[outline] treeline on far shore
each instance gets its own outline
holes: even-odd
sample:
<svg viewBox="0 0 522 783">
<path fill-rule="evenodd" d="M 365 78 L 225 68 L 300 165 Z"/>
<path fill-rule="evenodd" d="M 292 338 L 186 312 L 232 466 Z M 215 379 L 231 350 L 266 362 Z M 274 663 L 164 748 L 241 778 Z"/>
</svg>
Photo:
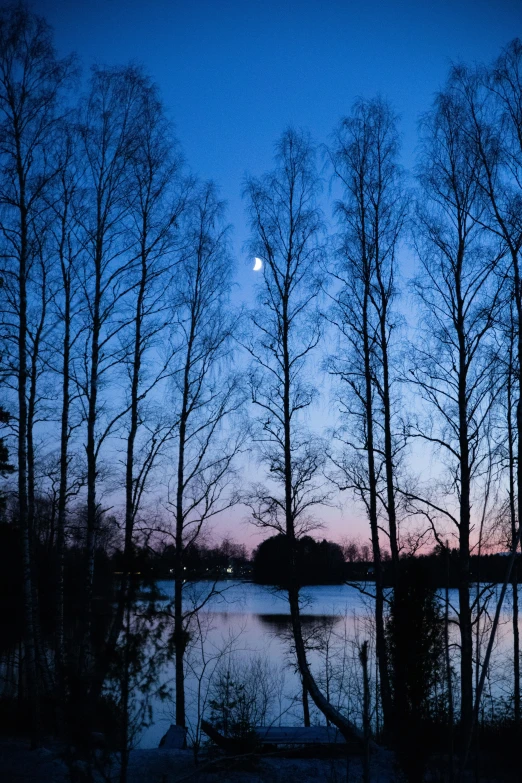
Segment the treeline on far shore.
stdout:
<svg viewBox="0 0 522 783">
<path fill-rule="evenodd" d="M 227 538 L 212 546 L 194 544 L 187 548 L 185 563 L 185 579 L 189 581 L 209 579 L 245 579 L 260 584 L 286 587 L 288 571 L 288 544 L 284 533 L 266 538 L 249 556 L 245 546 Z M 350 559 L 350 548 L 325 539 L 317 540 L 310 536 L 304 536 L 299 540 L 298 555 L 298 569 L 300 585 L 340 584 L 375 580 L 374 562 L 365 547 L 361 547 L 358 559 Z M 428 553 L 405 554 L 402 559 L 415 559 L 421 566 L 427 582 L 435 588 L 459 588 L 459 552 L 457 548 L 444 551 L 438 546 Z M 149 547 L 136 548 L 134 558 L 135 575 L 147 581 L 174 579 L 175 546 L 165 545 L 153 550 Z M 510 553 L 489 553 L 470 556 L 469 583 L 504 583 Z M 393 586 L 392 559 L 385 552 L 381 563 L 384 588 Z M 116 549 L 109 561 L 116 575 L 123 568 L 122 553 Z M 518 583 L 522 581 L 521 557 L 518 553 L 513 567 Z M 512 572 L 510 582 L 514 581 Z"/>
<path fill-rule="evenodd" d="M 288 543 L 285 534 L 278 534 L 266 538 L 249 554 L 246 546 L 226 537 L 220 542 L 213 544 L 194 543 L 187 547 L 184 560 L 184 577 L 186 581 L 225 579 L 245 579 L 260 584 L 285 587 L 288 573 Z M 300 585 L 338 584 L 375 580 L 375 571 L 370 547 L 349 542 L 342 545 L 325 539 L 317 539 L 305 534 L 299 539 L 298 554 L 298 568 Z M 134 546 L 131 569 L 137 582 L 146 585 L 155 581 L 173 579 L 175 567 L 175 545 L 157 542 L 156 546 Z M 459 553 L 457 548 L 444 550 L 437 546 L 428 553 L 405 554 L 404 558 L 418 560 L 428 582 L 435 588 L 457 588 L 459 583 Z M 101 530 L 97 557 L 100 573 L 98 592 L 110 594 L 101 584 L 107 585 L 124 570 L 123 553 L 116 519 L 109 517 Z M 2 578 L 8 593 L 21 593 L 21 553 L 14 544 L 12 526 L 0 523 L 0 549 L 7 556 L 0 558 Z M 504 582 L 508 560 L 508 553 L 490 553 L 470 556 L 470 582 L 500 583 Z M 81 542 L 73 541 L 66 553 L 64 560 L 72 582 L 76 582 L 77 561 L 80 556 Z M 392 561 L 390 555 L 384 549 L 381 562 L 384 587 L 393 585 Z M 44 544 L 40 548 L 40 581 L 46 582 L 46 571 L 52 572 L 48 548 Z M 522 581 L 522 569 L 518 553 L 514 566 L 517 582 Z"/>
<path fill-rule="evenodd" d="M 415 555 L 414 559 L 420 562 L 426 574 L 427 580 L 434 588 L 458 588 L 459 582 L 459 573 L 458 550 L 454 549 L 449 551 L 448 555 L 437 550 L 428 554 Z M 471 556 L 470 583 L 490 583 L 495 584 L 504 582 L 508 563 L 508 556 L 504 553 L 493 553 L 489 554 Z M 373 563 L 357 562 L 348 562 L 344 564 L 344 581 L 352 582 L 374 580 Z M 384 560 L 383 565 L 384 587 L 392 587 L 392 567 L 391 560 Z M 514 566 L 518 583 L 522 582 L 522 569 L 520 565 L 520 554 L 518 554 Z M 513 581 L 512 573 L 509 582 Z"/>
<path fill-rule="evenodd" d="M 343 546 L 327 540 L 316 541 L 310 536 L 304 536 L 299 540 L 298 567 L 301 585 L 326 584 L 340 584 L 346 582 L 375 581 L 374 563 L 370 556 L 369 548 L 364 546 L 356 547 L 352 542 Z M 288 544 L 284 535 L 280 534 L 265 539 L 252 554 L 252 580 L 258 583 L 285 586 L 287 578 Z M 405 554 L 403 559 L 414 558 L 423 570 L 427 582 L 436 588 L 457 588 L 459 584 L 459 549 L 443 550 L 437 545 L 429 554 Z M 504 552 L 470 556 L 470 582 L 504 583 L 509 559 Z M 391 587 L 393 583 L 392 559 L 384 550 L 381 564 L 384 587 Z M 522 578 L 519 554 L 513 567 L 519 583 Z"/>
<path fill-rule="evenodd" d="M 227 539 L 213 547 L 191 547 L 190 557 L 187 561 L 187 579 L 230 578 L 251 579 L 254 583 L 286 587 L 288 568 L 288 544 L 285 535 L 279 534 L 266 538 L 248 557 L 245 547 Z M 342 584 L 346 582 L 375 581 L 374 562 L 362 546 L 358 558 L 350 560 L 350 548 L 325 539 L 317 540 L 310 536 L 303 536 L 299 541 L 298 565 L 299 577 L 301 585 Z M 429 553 L 404 556 L 403 560 L 414 558 L 422 568 L 427 582 L 436 588 L 457 588 L 459 584 L 459 552 L 456 548 L 443 551 L 437 546 Z M 504 583 L 508 563 L 508 553 L 489 553 L 478 555 L 472 555 L 470 559 L 470 583 Z M 163 550 L 147 554 L 147 566 L 145 570 L 159 578 L 167 579 L 172 577 L 171 555 L 170 546 Z M 384 553 L 382 565 L 384 587 L 391 587 L 393 583 L 392 559 Z M 522 581 L 522 569 L 518 553 L 514 566 L 518 582 Z"/>
</svg>

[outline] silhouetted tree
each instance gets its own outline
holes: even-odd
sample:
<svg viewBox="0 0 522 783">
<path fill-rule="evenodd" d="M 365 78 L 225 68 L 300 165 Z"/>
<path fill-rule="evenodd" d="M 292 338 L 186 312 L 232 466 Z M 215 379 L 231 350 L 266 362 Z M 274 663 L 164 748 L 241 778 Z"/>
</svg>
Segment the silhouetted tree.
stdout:
<svg viewBox="0 0 522 783">
<path fill-rule="evenodd" d="M 482 227 L 485 211 L 479 183 L 480 157 L 462 126 L 463 105 L 455 90 L 450 88 L 438 96 L 433 111 L 425 118 L 420 175 L 422 193 L 417 212 L 416 245 L 423 272 L 414 280 L 414 288 L 423 312 L 423 340 L 417 343 L 411 360 L 410 381 L 429 409 L 425 420 L 412 422 L 409 431 L 410 437 L 432 445 L 441 455 L 448 481 L 440 483 L 441 497 L 430 497 L 414 490 L 408 493 L 412 507 L 425 513 L 437 535 L 435 520 L 448 522 L 455 527 L 459 545 L 460 570 L 459 589 L 461 719 L 465 732 L 470 726 L 473 703 L 472 611 L 470 597 L 470 543 L 472 498 L 490 453 L 486 424 L 498 390 L 498 373 L 492 331 L 501 311 L 504 277 L 499 273 L 503 250 L 496 241 L 490 242 Z"/>
<path fill-rule="evenodd" d="M 299 586 L 310 584 L 342 583 L 344 578 L 344 560 L 340 546 L 324 539 L 319 543 L 309 536 L 303 536 L 298 539 L 297 546 L 297 560 L 298 582 Z M 264 584 L 273 584 L 283 587 L 288 587 L 288 563 L 290 556 L 290 548 L 286 534 L 278 534 L 263 541 L 256 549 L 253 555 L 253 575 L 254 581 Z"/>
<path fill-rule="evenodd" d="M 94 556 L 97 519 L 100 512 L 97 497 L 100 467 L 100 449 L 114 427 L 129 410 L 127 401 L 110 405 L 104 393 L 116 365 L 123 361 L 127 349 L 118 338 L 131 317 L 122 317 L 125 298 L 135 285 L 127 277 L 135 262 L 129 235 L 131 176 L 133 159 L 137 152 L 144 99 L 149 83 L 139 68 L 131 67 L 124 68 L 93 68 L 89 92 L 82 104 L 78 126 L 81 153 L 84 166 L 82 185 L 86 206 L 82 216 L 81 232 L 85 253 L 79 276 L 85 303 L 84 357 L 80 382 L 85 409 L 87 432 L 85 447 L 87 463 L 87 519 L 84 617 L 85 639 L 82 645 L 86 668 L 92 667 L 90 640 Z"/>
<path fill-rule="evenodd" d="M 454 67 L 451 76 L 451 85 L 458 96 L 463 108 L 460 125 L 461 132 L 465 133 L 478 159 L 478 184 L 485 208 L 480 224 L 505 247 L 508 264 L 508 274 L 513 312 L 506 320 L 510 320 L 514 315 L 515 328 L 511 337 L 512 369 L 508 372 L 512 410 L 508 408 L 508 439 L 513 438 L 512 453 L 508 459 L 510 516 L 512 521 L 512 547 L 516 550 L 520 541 L 520 523 L 522 516 L 522 414 L 520 383 L 520 368 L 522 364 L 522 276 L 521 272 L 522 228 L 521 188 L 522 176 L 522 41 L 514 38 L 490 67 Z M 518 637 L 517 632 L 514 637 L 516 663 L 514 667 L 517 721 L 521 730 Z M 516 483 L 514 472 L 516 463 Z"/>
<path fill-rule="evenodd" d="M 119 336 L 127 385 L 125 415 L 122 420 L 125 440 L 125 500 L 122 569 L 117 604 L 106 646 L 107 652 L 97 674 L 97 691 L 101 691 L 106 672 L 124 625 L 124 620 L 135 600 L 132 573 L 135 569 L 136 525 L 158 460 L 175 431 L 175 423 L 148 403 L 152 395 L 167 394 L 168 382 L 175 370 L 173 362 L 177 352 L 172 338 L 169 315 L 175 292 L 174 280 L 177 269 L 178 253 L 183 241 L 179 224 L 192 184 L 183 174 L 182 161 L 154 84 L 144 77 L 141 88 L 139 116 L 136 120 L 136 147 L 129 160 L 125 197 L 128 202 L 129 226 L 128 230 L 129 252 L 132 262 L 124 274 L 127 294 L 118 305 L 118 311 L 126 325 Z"/>
<path fill-rule="evenodd" d="M 25 668 L 34 730 L 38 727 L 39 692 L 42 672 L 39 668 L 44 658 L 38 659 L 38 624 L 30 523 L 34 510 L 34 463 L 33 436 L 40 337 L 44 317 L 38 303 L 47 303 L 49 293 L 40 273 L 45 267 L 42 245 L 46 206 L 45 196 L 56 173 L 53 157 L 49 154 L 53 147 L 60 111 L 60 100 L 73 72 L 73 58 L 58 59 L 53 48 L 50 28 L 43 19 L 30 13 L 23 4 L 2 7 L 0 14 L 0 165 L 2 182 L 0 189 L 2 256 L 2 317 L 5 362 L 8 366 L 8 378 L 16 390 L 17 408 L 15 416 L 17 441 L 18 519 L 23 547 Z M 37 313 L 33 320 L 33 307 Z"/>
<path fill-rule="evenodd" d="M 233 335 L 238 326 L 238 319 L 229 306 L 232 266 L 228 248 L 228 228 L 223 221 L 224 209 L 211 182 L 199 186 L 183 220 L 184 244 L 177 270 L 176 287 L 171 309 L 178 360 L 173 378 L 172 413 L 176 453 L 173 457 L 175 469 L 169 485 L 168 505 L 174 520 L 172 535 L 175 541 L 173 636 L 175 655 L 176 701 L 176 725 L 185 726 L 184 658 L 191 619 L 213 593 L 212 587 L 186 612 L 183 607 L 183 587 L 185 580 L 185 554 L 198 540 L 210 520 L 236 502 L 232 488 L 235 472 L 235 459 L 242 447 L 243 434 L 237 421 L 232 425 L 233 416 L 242 408 L 243 396 L 238 374 L 229 367 Z"/>
<path fill-rule="evenodd" d="M 336 131 L 330 155 L 336 176 L 343 189 L 342 198 L 336 206 L 340 229 L 337 261 L 331 272 L 334 282 L 333 304 L 329 316 L 337 331 L 338 347 L 328 360 L 328 371 L 340 381 L 338 395 L 344 421 L 336 431 L 336 438 L 341 444 L 342 454 L 332 456 L 338 470 L 334 479 L 340 488 L 352 490 L 364 502 L 370 524 L 376 590 L 375 605 L 376 643 L 385 727 L 391 713 L 384 633 L 383 606 L 383 582 L 379 530 L 384 530 L 380 517 L 386 517 L 395 584 L 398 580 L 399 554 L 396 489 L 398 460 L 403 443 L 394 432 L 392 421 L 396 410 L 393 388 L 392 339 L 398 319 L 395 309 L 397 265 L 396 254 L 405 219 L 407 202 L 404 193 L 404 179 L 398 164 L 399 141 L 395 118 L 389 106 L 381 99 L 356 102 L 351 116 L 344 119 Z"/>
<path fill-rule="evenodd" d="M 266 466 L 268 483 L 255 485 L 246 499 L 251 509 L 254 523 L 285 534 L 289 545 L 288 594 L 297 662 L 304 686 L 320 711 L 348 737 L 354 732 L 351 724 L 324 696 L 309 668 L 301 624 L 299 601 L 298 538 L 312 528 L 311 510 L 326 502 L 328 496 L 321 477 L 324 455 L 324 448 L 303 425 L 302 414 L 313 402 L 316 392 L 305 374 L 308 361 L 319 340 L 321 330 L 315 303 L 322 284 L 320 273 L 323 250 L 321 242 L 322 220 L 317 201 L 319 187 L 313 146 L 306 135 L 290 129 L 283 134 L 277 145 L 275 170 L 259 179 L 249 178 L 245 188 L 252 232 L 251 251 L 263 261 L 263 280 L 259 290 L 259 306 L 252 316 L 254 337 L 246 345 L 253 359 L 250 384 L 253 403 L 260 411 L 255 433 L 261 459 Z"/>
</svg>

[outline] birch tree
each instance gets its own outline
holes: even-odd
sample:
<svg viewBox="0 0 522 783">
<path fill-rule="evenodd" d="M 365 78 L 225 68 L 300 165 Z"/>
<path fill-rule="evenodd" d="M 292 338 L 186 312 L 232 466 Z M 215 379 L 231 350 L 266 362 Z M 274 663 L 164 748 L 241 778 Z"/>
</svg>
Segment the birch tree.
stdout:
<svg viewBox="0 0 522 783">
<path fill-rule="evenodd" d="M 452 86 L 462 103 L 463 115 L 460 126 L 475 151 L 480 164 L 478 181 L 485 208 L 482 224 L 495 240 L 502 243 L 506 250 L 508 281 L 513 312 L 506 320 L 513 321 L 510 338 L 511 367 L 507 375 L 508 390 L 507 435 L 509 448 L 508 469 L 508 487 L 513 553 L 517 550 L 520 540 L 520 521 L 522 517 L 522 411 L 520 381 L 520 369 L 522 358 L 522 333 L 520 326 L 522 315 L 522 281 L 520 263 L 522 238 L 522 41 L 515 39 L 507 45 L 494 63 L 489 67 L 468 68 L 461 65 L 453 69 L 450 77 Z M 515 714 L 520 731 L 520 692 L 517 630 L 514 634 L 514 649 L 516 657 L 514 668 Z M 518 606 L 514 600 L 514 624 L 518 624 Z M 476 714 L 479 707 L 478 701 L 475 706 Z"/>
<path fill-rule="evenodd" d="M 384 611 L 383 579 L 379 533 L 384 528 L 390 544 L 395 588 L 399 583 L 399 543 L 396 494 L 397 470 L 402 443 L 396 434 L 400 427 L 392 425 L 396 410 L 393 369 L 393 331 L 399 320 L 394 308 L 397 271 L 396 252 L 405 221 L 407 202 L 404 193 L 404 179 L 398 164 L 398 137 L 395 118 L 389 106 L 380 99 L 357 102 L 351 116 L 344 119 L 336 131 L 330 155 L 336 177 L 343 189 L 342 197 L 336 206 L 340 229 L 337 261 L 332 271 L 334 291 L 330 319 L 337 331 L 337 351 L 328 361 L 328 371 L 339 380 L 338 400 L 343 422 L 336 432 L 336 439 L 341 443 L 341 454 L 333 456 L 338 472 L 335 481 L 342 490 L 350 489 L 363 500 L 369 518 L 375 576 L 375 605 L 376 645 L 385 726 L 390 725 L 391 701 L 384 629 Z"/>
<path fill-rule="evenodd" d="M 176 297 L 176 279 L 179 274 L 179 256 L 185 239 L 181 224 L 195 183 L 184 174 L 182 158 L 154 85 L 143 84 L 135 149 L 129 161 L 128 200 L 128 228 L 130 264 L 123 274 L 128 292 L 117 308 L 125 325 L 119 336 L 122 358 L 119 370 L 123 375 L 126 391 L 122 421 L 124 449 L 124 480 L 125 492 L 123 546 L 123 572 L 118 592 L 118 598 L 107 639 L 105 653 L 100 659 L 92 691 L 98 697 L 115 651 L 120 643 L 127 644 L 120 637 L 129 626 L 124 620 L 134 603 L 136 583 L 131 578 L 139 524 L 158 461 L 176 435 L 176 421 L 161 410 L 168 393 L 168 384 L 176 373 L 179 349 L 172 323 L 172 304 Z"/>
<path fill-rule="evenodd" d="M 286 536 L 290 553 L 288 567 L 288 596 L 297 663 L 303 683 L 318 709 L 347 737 L 353 736 L 353 728 L 348 720 L 326 699 L 310 669 L 301 623 L 297 554 L 299 537 L 317 524 L 313 513 L 329 499 L 322 472 L 324 461 L 324 445 L 304 426 L 303 417 L 317 396 L 308 374 L 314 350 L 320 339 L 320 322 L 317 309 L 317 299 L 323 282 L 321 274 L 324 252 L 322 216 L 317 202 L 319 183 L 316 171 L 314 148 L 306 135 L 290 129 L 283 134 L 276 147 L 276 164 L 274 170 L 260 178 L 248 178 L 245 190 L 252 234 L 250 246 L 253 254 L 261 259 L 264 265 L 257 306 L 251 317 L 253 334 L 247 345 L 253 362 L 250 378 L 251 400 L 258 410 L 255 438 L 262 463 L 266 466 L 266 483 L 256 483 L 247 499 L 255 525 L 274 529 Z"/>
<path fill-rule="evenodd" d="M 479 182 L 480 162 L 478 154 L 462 128 L 463 106 L 456 93 L 450 88 L 437 97 L 435 108 L 425 119 L 420 174 L 422 198 L 417 211 L 416 247 L 422 270 L 413 284 L 422 312 L 422 342 L 416 344 L 410 375 L 411 382 L 426 405 L 427 417 L 412 423 L 409 436 L 434 448 L 439 454 L 444 471 L 438 486 L 439 496 L 421 499 L 418 492 L 410 491 L 407 496 L 417 510 L 422 507 L 436 530 L 435 519 L 454 528 L 459 547 L 459 600 L 461 723 L 465 735 L 470 727 L 473 707 L 473 667 L 472 608 L 470 598 L 470 561 L 472 521 L 471 511 L 475 492 L 479 492 L 481 474 L 485 471 L 489 450 L 486 435 L 488 419 L 498 391 L 497 360 L 492 333 L 502 307 L 503 279 L 501 267 L 503 248 L 498 242 L 490 241 L 482 226 L 485 213 Z"/>
<path fill-rule="evenodd" d="M 65 647 L 64 620 L 64 565 L 66 541 L 66 521 L 69 502 L 81 489 L 84 480 L 83 461 L 71 448 L 73 433 L 79 429 L 82 421 L 78 389 L 73 380 L 78 358 L 76 349 L 81 340 L 82 328 L 81 308 L 82 304 L 81 289 L 78 285 L 80 260 L 82 249 L 80 226 L 81 198 L 78 150 L 74 138 L 72 122 L 64 122 L 60 129 L 60 140 L 56 154 L 58 175 L 48 196 L 49 208 L 53 216 L 50 228 L 49 251 L 52 261 L 57 268 L 53 299 L 53 327 L 48 338 L 49 365 L 60 385 L 60 405 L 57 413 L 60 423 L 60 430 L 57 465 L 58 478 L 57 519 L 54 552 L 57 570 L 56 589 L 56 620 L 55 669 L 57 686 L 62 702 L 65 698 L 64 687 Z M 80 463 L 79 470 L 71 471 L 71 464 Z M 55 339 L 58 331 L 60 340 Z"/>
<path fill-rule="evenodd" d="M 244 433 L 236 417 L 242 405 L 243 395 L 237 372 L 233 371 L 229 361 L 238 324 L 237 316 L 230 310 L 229 299 L 233 270 L 228 243 L 229 228 L 224 222 L 224 204 L 218 198 L 213 183 L 199 184 L 184 217 L 182 227 L 184 243 L 176 271 L 177 279 L 172 311 L 172 323 L 176 333 L 177 357 L 172 391 L 174 436 L 173 473 L 169 483 L 168 507 L 173 517 L 173 536 L 175 545 L 174 575 L 173 638 L 175 655 L 176 725 L 186 725 L 185 694 L 185 656 L 192 620 L 213 593 L 212 586 L 193 596 L 188 609 L 183 606 L 184 591 L 191 585 L 185 581 L 185 562 L 190 548 L 203 534 L 214 519 L 228 509 L 237 499 L 234 491 L 235 459 L 243 446 Z"/>
<path fill-rule="evenodd" d="M 86 662 L 91 658 L 90 635 L 96 528 L 99 511 L 99 493 L 98 478 L 101 465 L 101 449 L 116 425 L 128 411 L 128 404 L 117 398 L 110 406 L 106 394 L 115 368 L 123 362 L 126 350 L 118 338 L 129 322 L 123 315 L 125 299 L 134 286 L 134 281 L 129 281 L 129 273 L 135 262 L 129 228 L 131 181 L 131 165 L 138 146 L 140 120 L 144 94 L 150 83 L 138 68 L 130 66 L 125 68 L 93 68 L 89 93 L 82 103 L 78 128 L 85 169 L 82 185 L 87 206 L 82 225 L 84 253 L 80 282 L 84 299 L 85 323 L 82 366 L 78 371 L 76 379 L 81 389 L 86 421 L 87 509 L 84 624 L 86 637 L 83 647 Z"/>
<path fill-rule="evenodd" d="M 32 436 L 36 387 L 39 323 L 33 323 L 30 316 L 30 302 L 41 256 L 40 232 L 45 204 L 45 194 L 56 173 L 51 155 L 60 108 L 60 101 L 74 70 L 73 58 L 58 59 L 53 48 L 50 28 L 44 20 L 32 14 L 22 5 L 4 7 L 0 13 L 0 152 L 2 175 L 0 195 L 2 250 L 3 303 L 2 312 L 6 352 L 9 356 L 9 374 L 16 392 L 17 410 L 14 418 L 17 442 L 18 522 L 22 539 L 24 578 L 24 634 L 26 674 L 34 730 L 38 724 L 39 673 L 35 645 L 38 621 L 34 599 L 33 571 L 30 523 L 34 508 L 34 475 L 31 442 L 28 449 L 28 437 Z M 46 302 L 47 293 L 40 278 L 41 301 Z"/>
</svg>

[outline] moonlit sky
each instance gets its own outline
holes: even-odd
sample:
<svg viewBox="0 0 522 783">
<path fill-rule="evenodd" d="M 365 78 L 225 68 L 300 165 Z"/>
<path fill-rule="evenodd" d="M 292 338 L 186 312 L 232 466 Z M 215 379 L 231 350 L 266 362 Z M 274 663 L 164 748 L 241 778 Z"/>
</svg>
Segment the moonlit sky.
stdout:
<svg viewBox="0 0 522 783">
<path fill-rule="evenodd" d="M 325 143 L 338 120 L 349 111 L 355 97 L 387 96 L 401 119 L 404 165 L 411 169 L 415 160 L 416 131 L 419 115 L 428 109 L 435 92 L 442 87 L 450 62 L 491 61 L 508 41 L 522 34 L 522 0 L 271 0 L 34 0 L 29 7 L 46 17 L 55 30 L 55 42 L 60 54 L 77 51 L 86 75 L 91 64 L 142 63 L 158 84 L 190 168 L 204 178 L 214 179 L 229 207 L 229 218 L 234 226 L 234 246 L 238 270 L 237 301 L 251 302 L 256 278 L 252 259 L 242 251 L 248 232 L 241 195 L 245 172 L 259 174 L 271 167 L 274 141 L 288 125 L 307 128 L 318 143 Z M 326 534 L 337 540 L 346 535 L 367 538 L 367 524 L 349 501 L 342 511 L 328 508 L 323 516 L 327 523 Z M 252 546 L 259 540 L 241 521 L 246 512 L 239 509 L 223 522 L 222 530 Z"/>
</svg>

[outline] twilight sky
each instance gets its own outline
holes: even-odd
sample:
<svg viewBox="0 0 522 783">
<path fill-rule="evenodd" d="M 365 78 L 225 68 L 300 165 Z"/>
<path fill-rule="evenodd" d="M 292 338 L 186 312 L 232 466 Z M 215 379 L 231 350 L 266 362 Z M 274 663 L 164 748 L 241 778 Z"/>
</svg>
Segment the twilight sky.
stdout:
<svg viewBox="0 0 522 783">
<path fill-rule="evenodd" d="M 142 63 L 158 84 L 190 167 L 202 177 L 215 179 L 229 205 L 229 218 L 233 224 L 241 298 L 251 299 L 254 274 L 241 246 L 248 235 L 240 193 L 245 172 L 256 174 L 270 168 L 274 141 L 288 124 L 309 129 L 317 142 L 325 142 L 338 120 L 349 111 L 355 96 L 371 97 L 379 93 L 388 98 L 402 119 L 405 166 L 412 166 L 415 158 L 416 130 L 419 115 L 428 109 L 434 93 L 443 85 L 450 62 L 490 61 L 510 39 L 522 35 L 522 0 L 273 0 L 34 0 L 28 4 L 54 27 L 56 44 L 61 54 L 76 50 L 86 72 L 91 64 Z M 366 524 L 347 503 L 345 511 L 327 510 L 328 534 L 337 539 L 345 535 L 367 537 Z M 238 512 L 224 528 L 251 546 L 259 540 L 239 523 L 245 511 Z"/>
</svg>

